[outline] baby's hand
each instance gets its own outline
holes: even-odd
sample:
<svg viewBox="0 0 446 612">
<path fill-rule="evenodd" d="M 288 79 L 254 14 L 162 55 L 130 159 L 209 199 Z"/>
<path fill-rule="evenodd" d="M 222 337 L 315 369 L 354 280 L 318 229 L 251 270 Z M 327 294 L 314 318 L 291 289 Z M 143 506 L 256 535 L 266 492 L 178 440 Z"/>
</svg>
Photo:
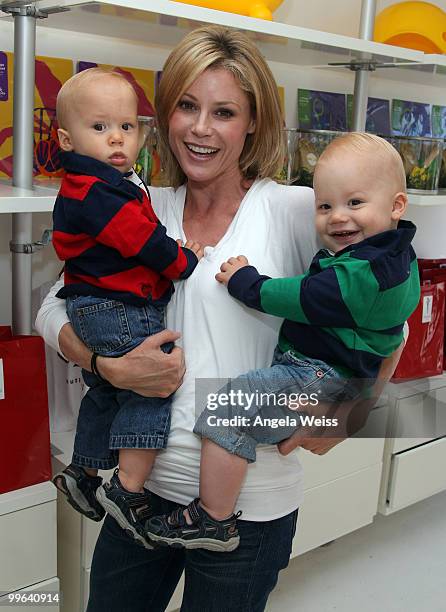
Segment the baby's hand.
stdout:
<svg viewBox="0 0 446 612">
<path fill-rule="evenodd" d="M 184 247 L 189 249 L 193 251 L 197 257 L 198 261 L 202 258 L 204 254 L 204 250 L 200 243 L 190 240 L 188 240 L 184 245 Z M 177 241 L 180 246 L 183 246 L 182 240 L 178 239 Z"/>
<path fill-rule="evenodd" d="M 221 272 L 215 276 L 216 280 L 222 283 L 227 286 L 231 277 L 240 269 L 244 267 L 250 265 L 246 257 L 242 255 L 240 255 L 235 258 L 233 257 L 228 260 L 228 261 L 223 263 L 220 268 Z"/>
</svg>

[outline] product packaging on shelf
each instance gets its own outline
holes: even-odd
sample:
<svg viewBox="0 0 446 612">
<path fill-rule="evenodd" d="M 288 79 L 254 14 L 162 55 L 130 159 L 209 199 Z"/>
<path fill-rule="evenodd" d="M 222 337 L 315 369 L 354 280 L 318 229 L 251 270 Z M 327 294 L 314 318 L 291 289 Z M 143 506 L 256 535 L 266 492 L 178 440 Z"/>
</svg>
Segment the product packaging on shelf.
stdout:
<svg viewBox="0 0 446 612">
<path fill-rule="evenodd" d="M 285 128 L 285 138 L 287 149 L 287 153 L 283 168 L 277 180 L 286 184 L 294 184 L 312 187 L 314 170 L 317 162 L 323 151 L 334 138 L 341 136 L 345 132 L 324 130 L 309 130 Z"/>
<path fill-rule="evenodd" d="M 44 344 L 40 337 L 32 336 L 12 336 L 11 328 L 1 326 L 0 331 L 0 463 L 2 469 L 0 480 L 0 494 L 46 481 L 51 478 L 50 446 L 48 407 Z"/>
<path fill-rule="evenodd" d="M 445 309 L 445 282 L 431 283 L 422 283 L 420 301 L 417 308 L 408 319 L 409 329 L 409 337 L 393 377 L 394 380 L 406 380 L 438 375 L 443 372 L 444 337 Z"/>
<path fill-rule="evenodd" d="M 408 192 L 430 194 L 436 194 L 438 191 L 440 172 L 443 150 L 443 139 L 395 136 L 390 139 L 390 141 L 400 153 L 402 159 L 406 175 L 407 187 Z"/>
</svg>

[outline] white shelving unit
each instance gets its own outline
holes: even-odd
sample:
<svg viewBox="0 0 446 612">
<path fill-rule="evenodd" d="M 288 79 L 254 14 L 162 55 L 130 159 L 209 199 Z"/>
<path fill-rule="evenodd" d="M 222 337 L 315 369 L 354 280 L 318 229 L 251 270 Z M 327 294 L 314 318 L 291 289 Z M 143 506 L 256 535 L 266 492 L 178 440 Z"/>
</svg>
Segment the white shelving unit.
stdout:
<svg viewBox="0 0 446 612">
<path fill-rule="evenodd" d="M 34 4 L 42 11 L 58 7 L 67 11 L 48 15 L 48 19 L 39 20 L 39 26 L 105 36 L 143 45 L 148 43 L 170 50 L 187 32 L 205 23 L 214 23 L 244 30 L 253 38 L 268 60 L 298 66 L 325 68 L 331 63 L 364 60 L 381 63 L 394 63 L 400 67 L 387 69 L 385 74 L 395 71 L 408 70 L 408 80 L 417 80 L 417 75 L 428 73 L 446 75 L 446 58 L 440 55 L 427 54 L 417 51 L 291 25 L 249 18 L 243 16 L 165 0 L 110 0 L 99 2 L 87 0 L 37 0 Z M 18 190 L 0 182 L 0 212 L 6 213 L 27 212 L 52 212 L 54 197 L 50 190 L 40 187 L 32 191 Z M 410 204 L 423 206 L 446 205 L 446 195 L 418 195 L 410 194 Z M 0 18 L 8 20 L 13 19 L 5 13 L 0 13 Z M 0 0 L 0 6 L 11 4 L 11 0 Z"/>
<path fill-rule="evenodd" d="M 385 516 L 446 489 L 446 474 L 444 468 L 446 461 L 446 373 L 438 376 L 388 385 L 389 405 L 388 436 L 385 443 L 379 506 L 379 512 Z"/>
<path fill-rule="evenodd" d="M 250 18 L 243 16 L 165 0 L 110 0 L 99 2 L 92 2 L 88 0 L 37 0 L 34 4 L 41 10 L 59 7 L 70 11 L 52 14 L 46 19 L 39 22 L 40 26 L 113 37 L 142 44 L 150 43 L 172 48 L 189 31 L 205 23 L 213 23 L 247 31 L 253 36 L 268 60 L 290 64 L 314 66 L 361 57 L 361 54 L 367 54 L 367 59 L 386 62 L 419 63 L 423 62 L 423 53 L 416 51 L 296 26 Z M 0 4 L 10 4 L 10 0 L 2 0 Z"/>
<path fill-rule="evenodd" d="M 410 194 L 408 196 L 409 204 L 416 206 L 442 206 L 446 205 L 446 193 L 441 193 L 437 195 Z"/>
<path fill-rule="evenodd" d="M 54 188 L 47 188 L 39 186 L 35 186 L 33 190 L 24 189 L 12 186 L 12 184 L 5 182 L 0 182 L 0 214 L 12 213 L 41 212 L 52 212 L 57 192 Z"/>
</svg>

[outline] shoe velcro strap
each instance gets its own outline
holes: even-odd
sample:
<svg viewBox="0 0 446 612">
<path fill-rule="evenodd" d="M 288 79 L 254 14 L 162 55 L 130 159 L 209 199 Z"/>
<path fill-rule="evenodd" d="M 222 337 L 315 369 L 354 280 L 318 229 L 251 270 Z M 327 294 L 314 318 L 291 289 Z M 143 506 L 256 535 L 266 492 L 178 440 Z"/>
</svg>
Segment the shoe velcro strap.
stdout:
<svg viewBox="0 0 446 612">
<path fill-rule="evenodd" d="M 183 507 L 179 507 L 172 511 L 172 512 L 167 519 L 167 522 L 169 526 L 174 527 L 179 527 L 183 526 L 186 522 L 183 513 Z"/>
<path fill-rule="evenodd" d="M 200 521 L 202 516 L 202 512 L 200 512 L 200 509 L 198 505 L 199 499 L 200 498 L 196 498 L 188 505 L 187 509 L 189 513 L 189 515 L 193 523 L 196 523 Z"/>
<path fill-rule="evenodd" d="M 131 507 L 135 507 L 144 506 L 148 505 L 149 500 L 146 496 L 142 496 L 137 498 L 133 498 L 129 496 L 130 497 L 126 497 L 125 501 L 128 506 Z"/>
</svg>

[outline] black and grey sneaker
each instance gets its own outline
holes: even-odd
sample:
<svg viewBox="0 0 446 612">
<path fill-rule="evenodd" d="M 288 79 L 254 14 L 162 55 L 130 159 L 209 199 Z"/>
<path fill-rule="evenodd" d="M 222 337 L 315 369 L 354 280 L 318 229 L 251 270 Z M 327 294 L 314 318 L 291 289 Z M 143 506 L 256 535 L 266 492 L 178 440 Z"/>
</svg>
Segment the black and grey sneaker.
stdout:
<svg viewBox="0 0 446 612">
<path fill-rule="evenodd" d="M 102 483 L 102 477 L 88 475 L 82 467 L 71 464 L 61 472 L 54 476 L 53 481 L 58 490 L 66 496 L 67 500 L 74 509 L 89 518 L 97 522 L 103 519 L 105 515 L 105 511 L 96 499 L 96 492 Z"/>
<path fill-rule="evenodd" d="M 237 528 L 236 520 L 241 515 L 241 511 L 221 521 L 213 519 L 199 504 L 198 498 L 191 502 L 187 508 L 193 525 L 187 523 L 183 513 L 184 507 L 178 507 L 169 515 L 154 516 L 148 520 L 146 525 L 148 538 L 158 544 L 181 548 L 192 549 L 201 548 L 218 552 L 229 552 L 234 550 L 238 547 L 240 539 Z"/>
<path fill-rule="evenodd" d="M 152 549 L 153 546 L 146 537 L 144 525 L 150 515 L 150 493 L 146 488 L 143 493 L 136 493 L 127 491 L 120 482 L 118 474 L 119 470 L 115 469 L 114 473 L 109 483 L 104 483 L 96 492 L 97 499 L 105 511 L 111 515 L 125 532 L 136 541 L 148 549 Z"/>
</svg>

